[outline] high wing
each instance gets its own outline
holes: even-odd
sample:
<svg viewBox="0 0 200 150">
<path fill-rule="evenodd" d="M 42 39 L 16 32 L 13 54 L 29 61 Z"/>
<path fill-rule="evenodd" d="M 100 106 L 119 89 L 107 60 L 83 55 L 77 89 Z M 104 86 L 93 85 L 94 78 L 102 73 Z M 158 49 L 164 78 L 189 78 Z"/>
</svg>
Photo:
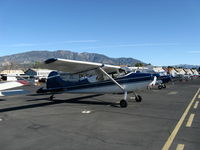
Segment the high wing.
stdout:
<svg viewBox="0 0 200 150">
<path fill-rule="evenodd" d="M 108 73 L 116 72 L 122 67 L 118 66 L 110 65 L 98 63 L 82 61 L 73 60 L 65 59 L 55 58 L 51 58 L 45 61 L 45 66 L 42 66 L 48 69 L 62 71 L 62 72 L 66 72 L 74 74 L 78 74 L 79 73 L 88 71 L 96 69 L 100 67 L 101 67 Z"/>
</svg>

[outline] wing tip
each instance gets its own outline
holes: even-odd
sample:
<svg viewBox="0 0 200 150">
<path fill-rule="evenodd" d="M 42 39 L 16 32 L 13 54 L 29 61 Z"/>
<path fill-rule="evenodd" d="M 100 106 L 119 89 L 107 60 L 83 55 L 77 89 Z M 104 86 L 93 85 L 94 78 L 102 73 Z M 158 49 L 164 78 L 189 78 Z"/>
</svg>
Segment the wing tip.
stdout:
<svg viewBox="0 0 200 150">
<path fill-rule="evenodd" d="M 17 82 L 23 85 L 30 85 L 30 83 L 26 80 L 18 80 Z"/>
<path fill-rule="evenodd" d="M 48 64 L 55 62 L 56 60 L 57 62 L 57 58 L 52 58 L 48 59 L 43 63 Z"/>
</svg>

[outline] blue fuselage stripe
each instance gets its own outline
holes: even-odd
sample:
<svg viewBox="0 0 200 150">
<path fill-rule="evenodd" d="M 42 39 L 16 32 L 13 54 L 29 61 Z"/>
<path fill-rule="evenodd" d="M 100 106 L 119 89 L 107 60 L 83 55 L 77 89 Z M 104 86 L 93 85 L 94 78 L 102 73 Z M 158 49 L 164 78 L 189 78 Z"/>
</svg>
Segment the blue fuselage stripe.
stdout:
<svg viewBox="0 0 200 150">
<path fill-rule="evenodd" d="M 49 77 L 47 80 L 47 91 L 62 91 L 64 90 L 69 91 L 82 90 L 92 88 L 101 88 L 111 86 L 116 86 L 116 84 L 112 81 L 108 79 L 108 80 L 99 81 L 95 82 L 89 82 L 89 81 L 86 77 L 86 79 L 75 82 L 66 81 L 61 78 L 57 72 L 53 72 L 51 73 L 50 73 Z M 151 82 L 149 81 L 153 80 L 153 76 L 151 74 L 145 73 L 130 73 L 126 75 L 125 76 L 114 79 L 122 86 L 127 85 L 147 82 Z"/>
<path fill-rule="evenodd" d="M 66 87 L 67 90 L 75 90 L 80 89 L 91 88 L 98 87 L 107 86 L 114 85 L 116 84 L 109 80 L 105 80 L 107 81 L 102 81 L 94 83 L 79 85 L 70 87 Z M 134 78 L 120 79 L 115 80 L 120 84 L 128 84 L 135 83 L 143 81 L 148 81 L 152 80 L 151 77 L 147 76 L 145 77 Z"/>
</svg>

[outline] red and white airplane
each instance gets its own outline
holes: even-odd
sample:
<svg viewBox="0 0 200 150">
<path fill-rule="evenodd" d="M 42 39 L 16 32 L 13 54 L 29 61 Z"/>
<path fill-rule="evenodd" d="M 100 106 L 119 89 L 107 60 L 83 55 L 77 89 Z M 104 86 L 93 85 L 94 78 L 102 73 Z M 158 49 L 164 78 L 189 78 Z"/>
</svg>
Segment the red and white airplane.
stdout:
<svg viewBox="0 0 200 150">
<path fill-rule="evenodd" d="M 23 94 L 27 93 L 24 91 L 26 90 L 20 89 L 9 90 L 11 89 L 24 86 L 25 85 L 29 85 L 29 82 L 23 79 L 19 78 L 17 81 L 7 82 L 3 82 L 1 83 L 0 81 L 0 97 L 3 96 L 11 96 L 16 95 Z"/>
</svg>

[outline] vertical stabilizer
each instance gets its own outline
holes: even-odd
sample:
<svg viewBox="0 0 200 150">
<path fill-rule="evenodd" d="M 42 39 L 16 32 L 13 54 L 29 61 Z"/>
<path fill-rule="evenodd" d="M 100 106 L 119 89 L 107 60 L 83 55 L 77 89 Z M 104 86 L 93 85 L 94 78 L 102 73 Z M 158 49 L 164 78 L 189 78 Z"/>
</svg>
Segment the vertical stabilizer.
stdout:
<svg viewBox="0 0 200 150">
<path fill-rule="evenodd" d="M 64 86 L 64 82 L 61 78 L 59 73 L 55 71 L 52 71 L 49 75 L 47 79 L 47 85 L 46 83 L 47 89 L 52 88 L 62 88 Z"/>
</svg>

